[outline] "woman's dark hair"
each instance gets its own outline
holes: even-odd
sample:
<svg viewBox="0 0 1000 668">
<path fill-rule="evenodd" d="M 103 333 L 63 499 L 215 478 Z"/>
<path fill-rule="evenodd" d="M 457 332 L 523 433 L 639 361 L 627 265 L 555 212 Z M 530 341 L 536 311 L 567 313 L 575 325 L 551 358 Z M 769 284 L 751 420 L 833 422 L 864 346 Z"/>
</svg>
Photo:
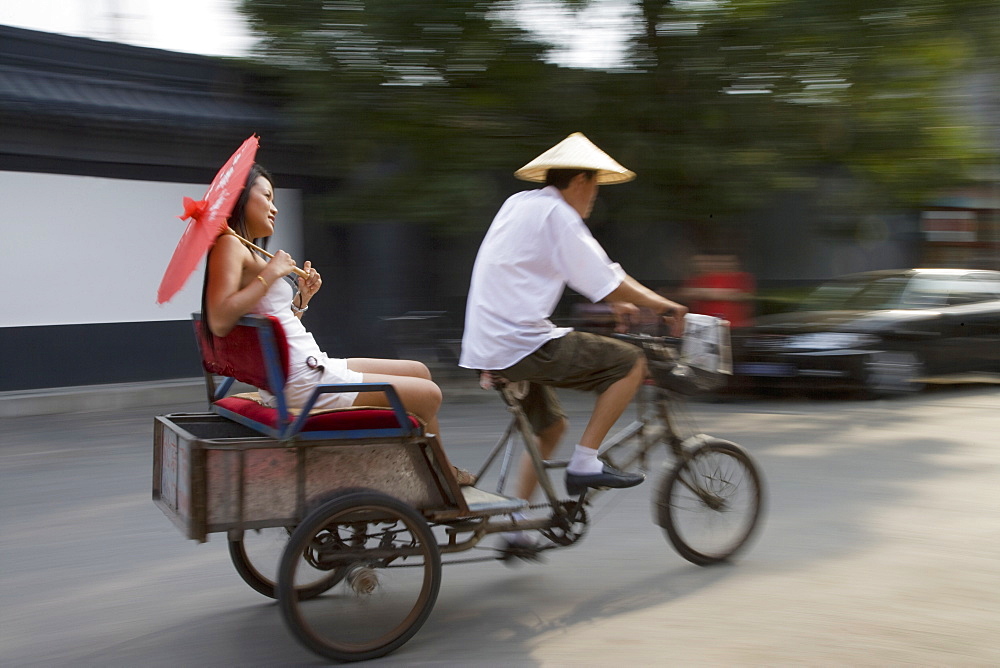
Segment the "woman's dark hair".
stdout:
<svg viewBox="0 0 1000 668">
<path fill-rule="evenodd" d="M 552 185 L 560 190 L 564 190 L 568 187 L 571 180 L 578 174 L 587 174 L 591 180 L 596 174 L 596 170 L 590 170 L 577 168 L 563 169 L 565 168 L 547 169 L 546 176 L 545 185 Z"/>
<path fill-rule="evenodd" d="M 245 210 L 251 191 L 251 187 L 258 177 L 262 176 L 273 185 L 274 181 L 269 172 L 258 164 L 254 164 L 248 176 L 243 188 L 228 220 L 229 227 L 242 237 L 250 240 L 257 245 L 265 249 L 269 238 L 259 239 L 249 239 L 245 218 Z"/>
<path fill-rule="evenodd" d="M 274 180 L 266 169 L 255 163 L 249 173 L 239 197 L 228 220 L 228 226 L 235 232 L 245 239 L 249 238 L 245 218 L 245 209 L 250 196 L 251 187 L 258 178 L 262 176 L 270 182 L 273 188 Z M 201 311 L 202 315 L 201 324 L 202 330 L 207 340 L 211 341 L 213 336 L 208 326 L 206 293 L 209 276 L 209 264 L 206 260 L 201 301 Z M 268 238 L 259 238 L 250 240 L 262 248 L 266 249 Z"/>
</svg>

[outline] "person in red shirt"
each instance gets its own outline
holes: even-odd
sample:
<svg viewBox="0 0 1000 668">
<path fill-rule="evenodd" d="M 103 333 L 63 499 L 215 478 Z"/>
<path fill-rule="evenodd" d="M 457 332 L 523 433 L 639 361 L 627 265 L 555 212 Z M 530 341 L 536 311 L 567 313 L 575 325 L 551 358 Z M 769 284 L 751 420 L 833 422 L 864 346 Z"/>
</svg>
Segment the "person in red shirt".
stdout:
<svg viewBox="0 0 1000 668">
<path fill-rule="evenodd" d="M 741 270 L 737 256 L 731 254 L 711 253 L 697 254 L 691 259 L 695 274 L 685 281 L 680 291 L 680 299 L 688 305 L 690 312 L 719 317 L 729 321 L 731 328 L 751 326 L 754 313 L 753 302 L 755 295 L 755 280 L 751 274 Z"/>
</svg>

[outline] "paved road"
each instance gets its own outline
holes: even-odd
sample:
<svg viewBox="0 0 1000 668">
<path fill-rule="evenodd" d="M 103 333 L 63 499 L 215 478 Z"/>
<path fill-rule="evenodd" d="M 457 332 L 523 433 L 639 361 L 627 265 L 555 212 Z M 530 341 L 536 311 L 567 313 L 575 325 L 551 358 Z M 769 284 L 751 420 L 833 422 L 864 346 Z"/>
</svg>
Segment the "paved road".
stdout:
<svg viewBox="0 0 1000 668">
<path fill-rule="evenodd" d="M 770 494 L 769 518 L 756 544 L 734 565 L 705 569 L 688 564 L 675 554 L 650 520 L 650 485 L 602 496 L 590 534 L 578 546 L 550 553 L 546 564 L 510 568 L 490 563 L 446 566 L 440 597 L 427 625 L 404 648 L 372 665 L 628 665 L 727 666 L 764 665 L 871 665 L 983 666 L 1000 664 L 1000 503 L 1000 394 L 994 386 L 941 387 L 904 400 L 879 402 L 738 399 L 730 402 L 692 404 L 692 415 L 706 431 L 746 444 L 766 471 Z M 8 419 L 0 423 L 0 666 L 307 666 L 320 664 L 288 635 L 275 605 L 245 586 L 233 570 L 221 536 L 201 545 L 186 541 L 150 501 L 151 422 L 157 412 L 201 409 L 196 405 Z M 441 418 L 447 447 L 456 463 L 473 468 L 505 420 L 498 402 L 466 399 L 450 401 Z M 575 397 L 567 403 L 572 417 L 582 416 L 588 405 Z"/>
</svg>

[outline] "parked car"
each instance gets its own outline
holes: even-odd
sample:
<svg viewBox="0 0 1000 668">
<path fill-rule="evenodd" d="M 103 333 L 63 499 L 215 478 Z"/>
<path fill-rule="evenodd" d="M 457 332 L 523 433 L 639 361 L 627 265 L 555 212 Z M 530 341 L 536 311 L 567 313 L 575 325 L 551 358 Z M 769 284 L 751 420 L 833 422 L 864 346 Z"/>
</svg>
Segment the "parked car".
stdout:
<svg viewBox="0 0 1000 668">
<path fill-rule="evenodd" d="M 866 272 L 837 278 L 817 287 L 797 310 L 758 318 L 754 326 L 733 332 L 734 374 L 738 382 L 752 381 L 754 385 L 796 385 L 810 387 L 850 387 L 864 389 L 869 395 L 882 396 L 920 390 L 926 377 L 974 372 L 1000 372 L 1000 271 L 941 269 L 908 269 Z"/>
</svg>

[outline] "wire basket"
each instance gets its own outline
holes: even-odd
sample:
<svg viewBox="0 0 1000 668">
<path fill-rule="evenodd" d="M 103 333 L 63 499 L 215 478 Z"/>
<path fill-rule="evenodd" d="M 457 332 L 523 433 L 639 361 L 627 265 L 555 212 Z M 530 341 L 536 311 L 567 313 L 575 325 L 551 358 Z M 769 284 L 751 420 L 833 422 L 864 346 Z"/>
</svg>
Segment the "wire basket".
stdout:
<svg viewBox="0 0 1000 668">
<path fill-rule="evenodd" d="M 655 385 L 660 388 L 686 395 L 695 395 L 713 391 L 723 387 L 727 381 L 727 374 L 703 369 L 682 362 L 678 347 L 679 341 L 660 337 L 633 335 L 621 338 L 642 348 L 645 354 L 650 375 Z"/>
</svg>

